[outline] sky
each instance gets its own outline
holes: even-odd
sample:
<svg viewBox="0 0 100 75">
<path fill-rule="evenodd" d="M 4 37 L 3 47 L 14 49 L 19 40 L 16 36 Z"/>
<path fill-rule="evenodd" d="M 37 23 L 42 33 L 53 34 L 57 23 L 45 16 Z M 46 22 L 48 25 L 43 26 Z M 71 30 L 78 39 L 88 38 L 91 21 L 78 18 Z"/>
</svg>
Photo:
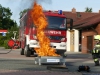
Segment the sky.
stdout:
<svg viewBox="0 0 100 75">
<path fill-rule="evenodd" d="M 71 8 L 76 8 L 76 11 L 79 12 L 84 12 L 86 8 L 87 7 L 92 8 L 93 13 L 94 12 L 97 12 L 98 13 L 100 9 L 99 4 L 100 6 L 100 0 L 96 1 L 97 0 L 37 0 L 38 4 L 40 4 L 43 8 L 45 10 L 54 10 L 52 11 L 57 10 L 70 11 L 73 9 Z M 11 11 L 13 14 L 11 18 L 18 23 L 19 26 L 19 13 L 23 10 L 29 8 L 31 8 L 34 0 L 0 0 L 0 4 L 4 7 L 8 7 L 12 10 Z"/>
</svg>

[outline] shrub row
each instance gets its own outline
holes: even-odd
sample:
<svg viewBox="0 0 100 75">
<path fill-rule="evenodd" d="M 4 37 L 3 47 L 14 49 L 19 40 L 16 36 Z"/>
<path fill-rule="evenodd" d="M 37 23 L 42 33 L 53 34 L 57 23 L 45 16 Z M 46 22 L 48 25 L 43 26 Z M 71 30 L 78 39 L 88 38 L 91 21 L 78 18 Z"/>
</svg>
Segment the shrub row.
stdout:
<svg viewBox="0 0 100 75">
<path fill-rule="evenodd" d="M 6 38 L 8 37 L 2 36 L 0 34 L 0 47 L 6 47 L 4 48 L 9 49 L 8 43 L 9 39 Z"/>
</svg>

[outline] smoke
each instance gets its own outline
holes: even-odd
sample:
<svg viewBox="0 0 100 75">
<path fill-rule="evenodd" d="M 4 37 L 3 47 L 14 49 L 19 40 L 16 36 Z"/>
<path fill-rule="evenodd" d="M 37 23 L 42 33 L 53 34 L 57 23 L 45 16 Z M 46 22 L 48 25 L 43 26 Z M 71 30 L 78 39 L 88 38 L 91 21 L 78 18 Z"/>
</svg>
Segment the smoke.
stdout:
<svg viewBox="0 0 100 75">
<path fill-rule="evenodd" d="M 6 0 L 6 4 L 10 7 L 8 8 L 11 8 L 12 14 L 13 12 L 12 19 L 16 20 L 19 25 L 19 13 L 25 9 L 32 8 L 34 1 L 35 1 L 39 4 L 41 5 L 46 4 L 47 5 L 48 3 L 48 5 L 52 4 L 52 0 L 9 0 L 11 1 L 7 0 Z M 45 7 L 46 7 L 46 6 L 45 5 Z M 44 7 L 44 9 L 45 9 L 45 8 Z"/>
<path fill-rule="evenodd" d="M 37 0 L 37 2 L 42 3 L 52 4 L 52 1 L 50 0 Z"/>
<path fill-rule="evenodd" d="M 43 3 L 48 4 L 52 4 L 52 0 L 10 0 L 11 1 L 7 0 L 6 3 L 6 4 L 11 5 L 15 5 L 16 6 L 17 5 L 17 7 L 16 8 L 20 10 L 26 9 L 27 8 L 31 8 L 34 2 L 35 1 L 39 4 L 42 5 Z M 15 6 L 13 6 L 11 6 L 13 7 Z M 17 3 L 18 3 L 19 4 L 17 4 Z"/>
<path fill-rule="evenodd" d="M 20 2 L 19 7 L 20 5 L 22 6 L 18 9 L 22 10 L 28 8 L 32 8 L 34 3 L 34 1 L 35 1 L 39 4 L 42 5 L 43 3 L 48 4 L 52 4 L 52 1 L 51 0 L 20 0 Z"/>
</svg>

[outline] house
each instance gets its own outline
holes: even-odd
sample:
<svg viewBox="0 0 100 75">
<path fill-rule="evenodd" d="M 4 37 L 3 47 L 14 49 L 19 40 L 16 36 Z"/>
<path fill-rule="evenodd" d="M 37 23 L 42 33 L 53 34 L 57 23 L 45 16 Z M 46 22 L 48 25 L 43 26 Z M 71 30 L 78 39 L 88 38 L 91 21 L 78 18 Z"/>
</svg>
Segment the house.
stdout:
<svg viewBox="0 0 100 75">
<path fill-rule="evenodd" d="M 72 18 L 73 20 L 73 30 L 70 31 L 69 29 L 67 32 L 67 39 L 69 39 L 67 42 L 67 51 L 77 52 L 81 51 L 83 53 L 90 53 L 90 52 L 93 48 L 95 44 L 95 42 L 93 36 L 99 34 L 100 34 L 100 9 L 99 12 L 96 13 L 92 12 L 77 12 L 75 8 L 73 8 L 71 12 L 65 11 L 62 12 L 66 15 L 67 18 Z M 78 46 L 81 45 L 81 48 Z"/>
</svg>

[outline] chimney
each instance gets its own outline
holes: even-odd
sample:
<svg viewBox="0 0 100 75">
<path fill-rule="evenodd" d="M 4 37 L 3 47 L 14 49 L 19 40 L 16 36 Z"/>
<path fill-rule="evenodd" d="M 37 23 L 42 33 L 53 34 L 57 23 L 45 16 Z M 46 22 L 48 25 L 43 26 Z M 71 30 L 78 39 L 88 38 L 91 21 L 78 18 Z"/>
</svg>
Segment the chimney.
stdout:
<svg viewBox="0 0 100 75">
<path fill-rule="evenodd" d="M 99 12 L 100 14 L 100 9 Z"/>
<path fill-rule="evenodd" d="M 74 7 L 72 10 L 72 13 L 76 13 L 76 9 Z"/>
</svg>

